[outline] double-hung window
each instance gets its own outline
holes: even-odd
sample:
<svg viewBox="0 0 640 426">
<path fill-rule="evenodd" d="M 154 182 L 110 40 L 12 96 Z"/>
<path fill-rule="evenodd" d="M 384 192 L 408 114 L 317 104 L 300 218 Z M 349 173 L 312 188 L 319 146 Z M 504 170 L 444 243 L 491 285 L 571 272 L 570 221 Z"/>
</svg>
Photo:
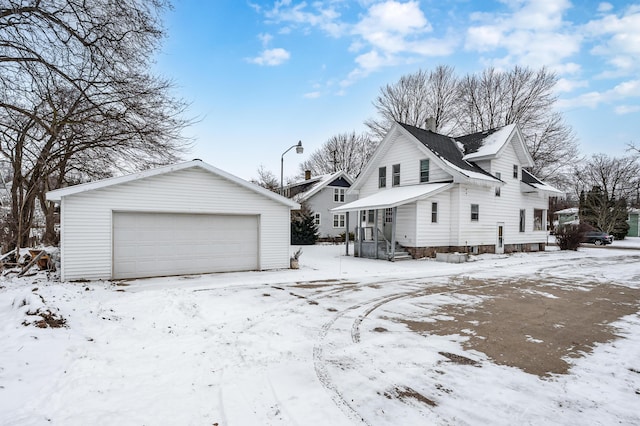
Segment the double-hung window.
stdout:
<svg viewBox="0 0 640 426">
<path fill-rule="evenodd" d="M 518 165 L 513 165 L 513 178 L 518 179 L 519 177 L 519 169 Z"/>
<path fill-rule="evenodd" d="M 471 204 L 471 215 L 470 217 L 471 221 L 479 221 L 479 205 L 477 204 Z"/>
<path fill-rule="evenodd" d="M 420 183 L 430 182 L 429 181 L 429 159 L 422 159 L 424 160 L 420 160 Z"/>
<path fill-rule="evenodd" d="M 386 186 L 386 167 L 380 167 L 379 170 L 379 188 L 385 188 Z"/>
<path fill-rule="evenodd" d="M 315 213 L 314 216 L 314 223 L 316 226 L 320 226 L 321 222 L 321 214 L 319 213 Z"/>
<path fill-rule="evenodd" d="M 334 214 L 333 217 L 333 227 L 336 228 L 344 228 L 345 226 L 345 214 Z"/>
<path fill-rule="evenodd" d="M 436 202 L 432 202 L 431 205 L 431 222 L 433 223 L 437 223 L 438 221 L 438 203 Z"/>
<path fill-rule="evenodd" d="M 392 186 L 399 186 L 400 184 L 400 164 L 396 164 L 392 166 Z"/>
<path fill-rule="evenodd" d="M 334 188 L 334 202 L 343 203 L 344 203 L 345 193 L 345 189 L 343 188 Z"/>
<path fill-rule="evenodd" d="M 525 232 L 526 228 L 526 210 L 524 209 L 520 209 L 519 224 L 519 232 Z"/>
<path fill-rule="evenodd" d="M 539 231 L 544 230 L 544 210 L 540 209 L 534 209 L 534 231 Z"/>
</svg>

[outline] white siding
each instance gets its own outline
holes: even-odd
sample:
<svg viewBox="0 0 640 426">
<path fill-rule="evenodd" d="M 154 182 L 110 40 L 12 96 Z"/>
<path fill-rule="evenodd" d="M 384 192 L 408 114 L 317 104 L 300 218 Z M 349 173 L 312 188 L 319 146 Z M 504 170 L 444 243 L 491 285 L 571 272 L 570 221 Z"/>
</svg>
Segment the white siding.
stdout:
<svg viewBox="0 0 640 426">
<path fill-rule="evenodd" d="M 388 145 L 388 149 L 379 156 L 379 161 L 365 181 L 360 189 L 359 198 L 363 198 L 381 190 L 378 186 L 378 171 L 380 167 L 386 167 L 386 189 L 392 188 L 393 164 L 400 164 L 400 186 L 420 184 L 420 160 L 425 159 L 430 159 L 430 172 L 429 174 L 430 182 L 439 182 L 451 180 L 452 176 L 436 165 L 433 155 L 427 154 L 416 145 L 415 141 L 409 140 L 402 135 Z"/>
<path fill-rule="evenodd" d="M 417 202 L 417 236 L 416 247 L 428 247 L 447 246 L 451 245 L 451 237 L 452 223 L 457 222 L 456 218 L 452 216 L 451 192 L 445 192 L 422 201 Z M 432 223 L 432 203 L 438 203 L 438 215 L 436 223 Z"/>
<path fill-rule="evenodd" d="M 396 241 L 401 245 L 410 247 L 415 246 L 416 236 L 416 204 L 414 203 L 397 207 L 396 228 Z"/>
<path fill-rule="evenodd" d="M 460 237 L 450 245 L 492 245 L 496 243 L 497 223 L 504 222 L 504 244 L 539 243 L 546 242 L 546 231 L 533 231 L 533 224 L 534 209 L 548 210 L 548 201 L 546 197 L 536 194 L 523 194 L 520 188 L 521 174 L 517 179 L 513 177 L 513 164 L 520 164 L 513 147 L 510 142 L 505 147 L 499 158 L 483 164 L 490 173 L 495 175 L 498 171 L 506 185 L 501 186 L 500 197 L 495 197 L 495 188 L 484 188 L 461 186 L 459 219 L 460 223 Z M 470 222 L 470 204 L 479 204 L 479 222 Z M 526 209 L 526 232 L 519 232 L 519 219 L 520 209 Z"/>
<path fill-rule="evenodd" d="M 230 214 L 258 215 L 260 224 L 259 247 L 259 269 L 288 268 L 289 258 L 290 224 L 289 207 L 200 168 L 190 168 L 163 174 L 91 191 L 66 196 L 62 198 L 61 220 L 62 280 L 91 279 L 109 279 L 112 275 L 112 211 L 119 211 Z"/>
<path fill-rule="evenodd" d="M 338 228 L 333 228 L 333 217 L 334 213 L 329 211 L 331 209 L 356 200 L 356 195 L 346 193 L 349 188 L 341 187 L 326 186 L 307 201 L 307 204 L 312 211 L 321 214 L 321 223 L 318 230 L 320 237 L 334 237 L 346 231 L 344 227 Z M 345 190 L 345 203 L 334 202 L 334 188 L 341 188 Z M 357 223 L 350 215 L 350 226 L 352 232 Z"/>
</svg>

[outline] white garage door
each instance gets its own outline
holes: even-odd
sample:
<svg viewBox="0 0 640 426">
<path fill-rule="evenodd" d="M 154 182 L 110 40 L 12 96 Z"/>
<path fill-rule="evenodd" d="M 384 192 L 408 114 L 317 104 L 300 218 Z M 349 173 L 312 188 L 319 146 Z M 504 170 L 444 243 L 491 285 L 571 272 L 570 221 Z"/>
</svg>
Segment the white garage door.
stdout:
<svg viewBox="0 0 640 426">
<path fill-rule="evenodd" d="M 114 212 L 113 219 L 113 278 L 128 278 L 252 270 L 258 269 L 258 216 L 160 213 Z"/>
</svg>

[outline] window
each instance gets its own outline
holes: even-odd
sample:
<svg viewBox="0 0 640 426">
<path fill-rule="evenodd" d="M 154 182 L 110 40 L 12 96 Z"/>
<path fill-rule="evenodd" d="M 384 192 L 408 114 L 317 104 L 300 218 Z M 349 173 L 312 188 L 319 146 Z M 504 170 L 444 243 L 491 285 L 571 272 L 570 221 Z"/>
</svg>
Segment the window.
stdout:
<svg viewBox="0 0 640 426">
<path fill-rule="evenodd" d="M 379 170 L 379 188 L 385 188 L 386 186 L 386 167 L 380 167 Z"/>
<path fill-rule="evenodd" d="M 423 159 L 425 160 L 420 160 L 420 183 L 429 182 L 429 160 L 427 159 Z"/>
<path fill-rule="evenodd" d="M 345 189 L 343 188 L 334 188 L 334 202 L 344 203 L 345 191 Z"/>
<path fill-rule="evenodd" d="M 513 165 L 513 178 L 518 179 L 519 175 L 519 169 L 518 165 Z"/>
<path fill-rule="evenodd" d="M 385 221 L 386 223 L 390 223 L 393 222 L 393 208 L 386 208 L 385 211 Z"/>
<path fill-rule="evenodd" d="M 374 223 L 375 219 L 375 210 L 368 210 L 368 223 Z"/>
<path fill-rule="evenodd" d="M 545 229 L 544 225 L 543 227 L 544 221 L 544 210 L 540 209 L 534 209 L 534 231 L 546 230 Z"/>
<path fill-rule="evenodd" d="M 437 223 L 438 221 L 438 203 L 436 202 L 432 202 L 431 205 L 431 222 L 433 223 Z"/>
<path fill-rule="evenodd" d="M 522 209 L 520 210 L 519 225 L 519 232 L 525 232 L 525 224 L 526 210 Z"/>
<path fill-rule="evenodd" d="M 333 217 L 333 227 L 336 228 L 344 228 L 345 226 L 345 214 L 334 214 Z"/>
<path fill-rule="evenodd" d="M 479 219 L 479 205 L 477 204 L 471 204 L 471 221 L 478 221 Z"/>
<path fill-rule="evenodd" d="M 495 196 L 498 197 L 501 195 L 501 187 L 499 186 L 498 185 L 495 189 Z M 500 180 L 501 180 L 501 173 L 497 172 L 496 173 L 496 178 Z"/>
<path fill-rule="evenodd" d="M 315 213 L 314 216 L 314 223 L 316 226 L 320 226 L 321 222 L 321 214 L 319 213 Z"/>
<path fill-rule="evenodd" d="M 392 166 L 392 186 L 399 186 L 400 184 L 400 164 L 396 164 Z"/>
</svg>

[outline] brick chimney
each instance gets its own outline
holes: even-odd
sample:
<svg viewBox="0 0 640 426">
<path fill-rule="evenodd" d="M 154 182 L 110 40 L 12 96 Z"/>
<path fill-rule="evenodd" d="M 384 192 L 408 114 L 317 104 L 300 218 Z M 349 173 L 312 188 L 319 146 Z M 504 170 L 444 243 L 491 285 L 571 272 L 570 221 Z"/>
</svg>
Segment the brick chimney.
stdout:
<svg viewBox="0 0 640 426">
<path fill-rule="evenodd" d="M 436 131 L 436 121 L 434 117 L 428 117 L 426 120 L 426 129 L 430 131 L 435 133 Z"/>
<path fill-rule="evenodd" d="M 309 170 L 305 170 L 305 180 L 307 180 L 311 179 L 311 171 Z"/>
</svg>

